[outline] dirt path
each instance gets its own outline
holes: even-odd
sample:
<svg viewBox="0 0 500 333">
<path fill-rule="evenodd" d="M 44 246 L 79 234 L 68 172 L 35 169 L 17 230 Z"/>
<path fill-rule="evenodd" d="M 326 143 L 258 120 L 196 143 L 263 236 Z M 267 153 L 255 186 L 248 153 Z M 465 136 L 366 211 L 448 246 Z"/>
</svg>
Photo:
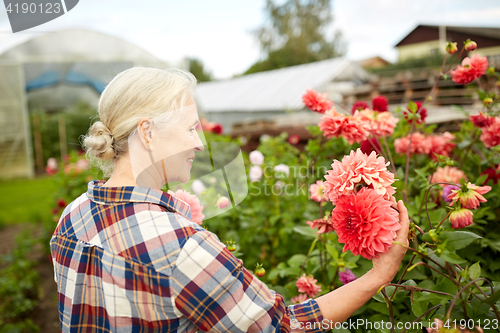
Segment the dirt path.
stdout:
<svg viewBox="0 0 500 333">
<path fill-rule="evenodd" d="M 33 314 L 32 320 L 40 327 L 40 332 L 45 333 L 60 332 L 57 304 L 57 293 L 56 284 L 54 281 L 54 276 L 52 263 L 41 246 L 37 246 L 32 252 L 31 259 L 38 262 L 37 268 L 40 278 L 40 296 L 39 303 Z M 0 255 L 8 254 L 16 245 L 16 236 L 20 235 L 25 230 L 30 230 L 30 235 L 35 238 L 40 234 L 41 228 L 35 228 L 31 225 L 20 225 L 8 226 L 0 230 Z M 35 233 L 31 234 L 31 230 Z"/>
</svg>

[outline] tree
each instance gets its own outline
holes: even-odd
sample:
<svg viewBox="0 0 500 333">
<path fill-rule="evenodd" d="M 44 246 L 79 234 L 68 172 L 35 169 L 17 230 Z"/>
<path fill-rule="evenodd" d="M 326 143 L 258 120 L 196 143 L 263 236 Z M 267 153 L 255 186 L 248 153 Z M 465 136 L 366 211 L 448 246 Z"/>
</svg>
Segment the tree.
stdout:
<svg viewBox="0 0 500 333">
<path fill-rule="evenodd" d="M 195 76 L 199 83 L 200 82 L 204 82 L 211 81 L 212 79 L 211 73 L 205 71 L 203 63 L 198 59 L 194 58 L 189 58 L 189 71 Z"/>
<path fill-rule="evenodd" d="M 261 46 L 263 53 L 268 54 L 266 58 L 253 64 L 245 73 L 246 74 L 297 65 L 331 58 L 343 55 L 345 51 L 345 45 L 341 38 L 340 31 L 329 37 L 325 36 L 326 32 L 333 20 L 331 6 L 331 0 L 287 0 L 281 5 L 275 4 L 275 0 L 266 0 L 266 9 L 269 21 L 254 32 Z"/>
</svg>

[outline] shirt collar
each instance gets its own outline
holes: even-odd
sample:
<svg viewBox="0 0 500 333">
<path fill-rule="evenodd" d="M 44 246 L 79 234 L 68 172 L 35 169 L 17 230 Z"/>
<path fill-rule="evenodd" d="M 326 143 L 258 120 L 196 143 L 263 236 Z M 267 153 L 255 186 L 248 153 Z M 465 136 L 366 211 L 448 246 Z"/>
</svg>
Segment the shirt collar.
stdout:
<svg viewBox="0 0 500 333">
<path fill-rule="evenodd" d="M 188 219 L 191 219 L 191 209 L 189 205 L 183 201 L 163 191 L 150 188 L 135 186 L 109 187 L 101 187 L 107 181 L 103 180 L 92 180 L 88 184 L 87 196 L 94 202 L 102 204 L 108 204 L 134 202 L 150 202 L 164 207 L 169 211 L 180 214 Z"/>
</svg>

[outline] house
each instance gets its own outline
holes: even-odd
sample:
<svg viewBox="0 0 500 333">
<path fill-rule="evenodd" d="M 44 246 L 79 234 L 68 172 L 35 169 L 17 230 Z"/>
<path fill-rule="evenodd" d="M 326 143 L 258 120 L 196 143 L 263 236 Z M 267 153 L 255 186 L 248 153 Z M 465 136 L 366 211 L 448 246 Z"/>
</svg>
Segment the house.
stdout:
<svg viewBox="0 0 500 333">
<path fill-rule="evenodd" d="M 358 63 L 350 61 L 344 58 L 335 58 L 327 60 L 274 70 L 256 73 L 238 77 L 229 80 L 200 83 L 196 90 L 196 99 L 199 110 L 207 120 L 223 124 L 225 134 L 234 131 L 234 126 L 246 122 L 260 121 L 277 122 L 276 117 L 288 119 L 307 119 L 312 123 L 318 123 L 317 115 L 313 112 L 306 111 L 301 97 L 309 88 L 327 94 L 327 98 L 341 104 L 344 100 L 344 95 L 349 93 L 356 87 L 369 85 L 374 76 L 362 68 Z M 306 124 L 302 123 L 302 127 Z"/>
<path fill-rule="evenodd" d="M 410 58 L 416 58 L 445 52 L 446 41 L 456 42 L 459 49 L 463 46 L 463 42 L 470 39 L 477 43 L 478 49 L 474 52 L 482 56 L 487 56 L 490 64 L 500 66 L 500 28 L 486 27 L 443 26 L 431 25 L 419 25 L 399 42 L 395 47 L 397 48 L 400 62 Z"/>
</svg>

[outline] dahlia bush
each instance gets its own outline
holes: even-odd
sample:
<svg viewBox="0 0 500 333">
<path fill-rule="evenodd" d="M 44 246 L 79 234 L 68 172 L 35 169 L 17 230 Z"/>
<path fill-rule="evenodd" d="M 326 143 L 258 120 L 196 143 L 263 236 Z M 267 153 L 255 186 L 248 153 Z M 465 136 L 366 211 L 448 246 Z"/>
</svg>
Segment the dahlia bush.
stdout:
<svg viewBox="0 0 500 333">
<path fill-rule="evenodd" d="M 351 318 L 380 322 L 419 322 L 431 332 L 488 330 L 500 327 L 500 262 L 497 258 L 500 251 L 500 189 L 496 185 L 500 176 L 500 119 L 498 86 L 490 83 L 500 75 L 490 68 L 485 57 L 474 54 L 450 68 L 443 67 L 437 81 L 448 79 L 476 90 L 483 105 L 455 132 L 437 131 L 437 125 L 426 125 L 429 98 L 410 102 L 403 109 L 389 110 L 387 98 L 378 95 L 370 102 L 358 101 L 349 108 L 329 101 L 326 96 L 311 89 L 306 91 L 302 97 L 305 106 L 322 115 L 318 126 L 308 127 L 311 137 L 303 151 L 299 151 L 285 133 L 277 137 L 262 137 L 260 146 L 250 156 L 248 167 L 250 192 L 248 198 L 233 211 L 209 221 L 208 226 L 227 238 L 235 239 L 248 268 L 261 262 L 268 272 L 262 279 L 294 304 L 321 295 L 352 281 L 371 269 L 371 260 L 388 251 L 391 246 L 403 246 L 393 241 L 400 227 L 395 200 L 403 199 L 412 222 L 409 234 L 410 245 L 398 275 Z M 453 44 L 447 47 L 448 53 L 458 57 L 465 51 L 458 52 Z M 403 331 L 416 332 L 421 330 L 411 328 Z M 470 43 L 470 51 L 478 46 Z"/>
</svg>

